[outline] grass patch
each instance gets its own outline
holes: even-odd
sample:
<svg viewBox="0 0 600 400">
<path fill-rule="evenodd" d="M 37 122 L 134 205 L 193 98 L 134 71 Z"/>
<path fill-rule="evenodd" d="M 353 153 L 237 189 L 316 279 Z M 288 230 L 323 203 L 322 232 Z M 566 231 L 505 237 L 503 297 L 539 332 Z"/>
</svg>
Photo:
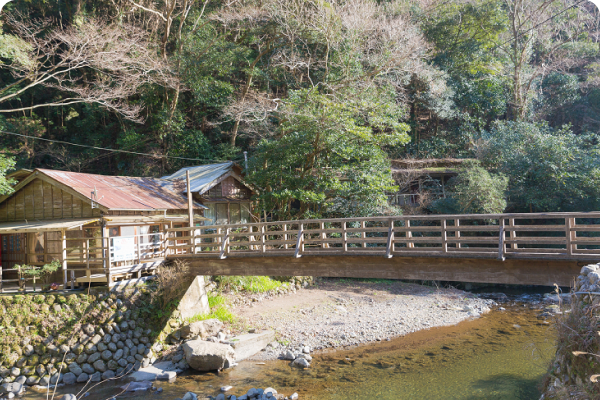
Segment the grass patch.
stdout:
<svg viewBox="0 0 600 400">
<path fill-rule="evenodd" d="M 237 292 L 243 291 L 255 293 L 264 293 L 280 287 L 283 283 L 275 280 L 274 280 L 267 276 L 219 276 L 215 278 L 215 280 L 221 288 Z"/>
<path fill-rule="evenodd" d="M 208 293 L 208 300 L 209 306 L 211 309 L 218 306 L 223 305 L 226 303 L 225 297 L 219 294 L 212 293 Z"/>
<path fill-rule="evenodd" d="M 209 319 L 217 319 L 223 322 L 234 323 L 236 322 L 236 316 L 228 309 L 226 305 L 221 304 L 214 309 L 208 314 L 197 314 L 190 318 L 189 317 L 188 323 L 192 323 Z"/>
</svg>

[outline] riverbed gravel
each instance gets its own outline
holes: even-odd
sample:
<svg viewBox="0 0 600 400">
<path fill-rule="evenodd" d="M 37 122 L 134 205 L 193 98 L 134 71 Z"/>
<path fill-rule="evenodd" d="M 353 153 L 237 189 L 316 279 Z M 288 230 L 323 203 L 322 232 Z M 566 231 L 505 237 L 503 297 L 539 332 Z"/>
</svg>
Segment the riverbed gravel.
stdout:
<svg viewBox="0 0 600 400">
<path fill-rule="evenodd" d="M 266 296 L 258 301 L 238 302 L 233 311 L 243 318 L 246 327 L 275 330 L 277 341 L 271 343 L 265 350 L 253 358 L 259 360 L 268 360 L 280 358 L 288 351 L 299 353 L 310 351 L 350 347 L 378 341 L 384 341 L 416 331 L 435 327 L 453 325 L 470 318 L 477 318 L 496 304 L 492 299 L 481 299 L 467 292 L 451 288 L 440 288 L 397 281 L 380 281 L 340 280 L 328 279 L 319 281 L 316 285 L 301 289 L 295 292 L 276 296 Z"/>
</svg>

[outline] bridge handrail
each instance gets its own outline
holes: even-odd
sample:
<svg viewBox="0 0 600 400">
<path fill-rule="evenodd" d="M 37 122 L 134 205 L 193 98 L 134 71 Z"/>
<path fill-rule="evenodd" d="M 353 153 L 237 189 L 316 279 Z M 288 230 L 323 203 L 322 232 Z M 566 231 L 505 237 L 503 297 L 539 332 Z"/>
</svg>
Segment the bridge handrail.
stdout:
<svg viewBox="0 0 600 400">
<path fill-rule="evenodd" d="M 399 256 L 483 257 L 488 258 L 539 258 L 587 260 L 600 258 L 600 212 L 577 212 L 573 213 L 520 213 L 498 214 L 424 215 L 392 216 L 261 222 L 166 229 L 166 253 L 168 257 L 219 257 L 259 255 L 267 253 L 300 257 L 304 254 L 335 254 L 344 255 L 364 253 L 388 257 Z M 542 222 L 534 224 L 520 223 L 524 220 L 547 220 L 548 224 Z M 414 226 L 418 222 L 435 225 Z M 464 224 L 475 220 L 475 225 Z M 560 225 L 555 220 L 564 220 Z M 358 223 L 358 227 L 348 223 Z"/>
</svg>

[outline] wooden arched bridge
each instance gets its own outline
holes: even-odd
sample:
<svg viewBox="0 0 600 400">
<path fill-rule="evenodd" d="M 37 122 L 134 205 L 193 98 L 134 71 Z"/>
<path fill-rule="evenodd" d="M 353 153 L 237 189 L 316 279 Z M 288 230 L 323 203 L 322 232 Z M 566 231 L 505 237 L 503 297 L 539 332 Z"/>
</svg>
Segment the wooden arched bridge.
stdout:
<svg viewBox="0 0 600 400">
<path fill-rule="evenodd" d="M 407 279 L 493 283 L 569 286 L 583 265 L 600 261 L 600 212 L 587 213 L 557 213 L 450 215 L 410 216 L 283 221 L 232 225 L 175 228 L 167 230 L 164 249 L 167 260 L 183 259 L 190 263 L 193 272 L 198 275 L 253 275 L 290 276 L 294 275 L 340 277 Z"/>
</svg>

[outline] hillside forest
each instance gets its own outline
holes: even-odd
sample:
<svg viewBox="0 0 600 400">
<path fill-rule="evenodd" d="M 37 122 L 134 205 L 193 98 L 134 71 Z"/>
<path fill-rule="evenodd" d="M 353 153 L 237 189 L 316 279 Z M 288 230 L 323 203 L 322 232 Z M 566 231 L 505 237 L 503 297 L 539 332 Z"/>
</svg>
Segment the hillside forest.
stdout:
<svg viewBox="0 0 600 400">
<path fill-rule="evenodd" d="M 451 213 L 581 211 L 600 210 L 600 10 L 586 0 L 57 0 L 14 0 L 4 7 L 0 19 L 0 172 L 23 168 L 47 168 L 101 174 L 160 177 L 186 166 L 233 160 L 244 167 L 247 154 L 246 180 L 257 189 L 256 205 L 275 219 L 394 214 L 402 211 L 387 205 L 387 194 L 399 190 L 391 171 L 391 160 L 466 159 L 459 174 L 449 182 L 447 197 L 424 205 L 423 212 Z M 8 192 L 12 183 L 2 180 L 0 191 Z"/>
</svg>

